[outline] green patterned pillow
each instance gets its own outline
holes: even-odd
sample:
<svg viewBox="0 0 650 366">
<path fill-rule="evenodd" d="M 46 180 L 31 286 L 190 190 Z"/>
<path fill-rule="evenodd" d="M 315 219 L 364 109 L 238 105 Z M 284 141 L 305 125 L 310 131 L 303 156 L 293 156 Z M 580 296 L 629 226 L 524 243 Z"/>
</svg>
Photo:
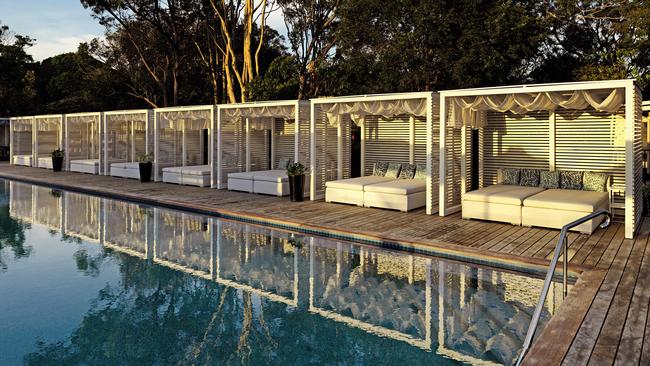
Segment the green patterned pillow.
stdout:
<svg viewBox="0 0 650 366">
<path fill-rule="evenodd" d="M 372 175 L 375 176 L 385 176 L 386 172 L 388 168 L 389 164 L 388 162 L 375 162 L 373 166 L 373 171 Z"/>
<path fill-rule="evenodd" d="M 565 189 L 582 190 L 582 177 L 583 173 L 580 171 L 560 171 L 560 189 Z"/>
<path fill-rule="evenodd" d="M 401 164 L 397 163 L 389 163 L 388 168 L 385 175 L 384 176 L 388 178 L 392 178 L 397 179 L 400 173 L 401 168 Z"/>
<path fill-rule="evenodd" d="M 414 179 L 421 179 L 425 180 L 427 176 L 426 165 L 427 164 L 418 164 L 417 163 L 416 168 Z"/>
<path fill-rule="evenodd" d="M 522 169 L 520 172 L 520 177 L 519 186 L 526 186 L 535 187 L 539 186 L 540 180 L 540 171 L 536 169 Z"/>
<path fill-rule="evenodd" d="M 606 174 L 600 173 L 590 172 L 588 171 L 583 174 L 582 182 L 583 186 L 582 189 L 586 191 L 604 192 L 608 191 L 606 185 L 608 177 Z"/>
<path fill-rule="evenodd" d="M 413 179 L 415 175 L 416 169 L 416 164 L 411 164 L 405 163 L 401 165 L 401 169 L 398 178 L 401 179 Z"/>
<path fill-rule="evenodd" d="M 559 171 L 540 171 L 540 180 L 539 187 L 547 189 L 558 189 L 560 186 L 560 175 Z"/>
<path fill-rule="evenodd" d="M 520 169 L 517 169 L 505 168 L 501 170 L 502 178 L 501 184 L 510 185 L 519 185 L 520 177 Z"/>
</svg>

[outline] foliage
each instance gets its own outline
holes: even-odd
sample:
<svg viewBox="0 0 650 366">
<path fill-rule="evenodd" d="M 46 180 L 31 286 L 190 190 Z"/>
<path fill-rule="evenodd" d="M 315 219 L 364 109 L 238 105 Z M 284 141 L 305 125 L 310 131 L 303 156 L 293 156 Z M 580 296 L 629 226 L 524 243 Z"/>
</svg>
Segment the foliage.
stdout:
<svg viewBox="0 0 650 366">
<path fill-rule="evenodd" d="M 139 163 L 151 163 L 153 159 L 153 155 L 149 153 L 147 154 L 138 155 L 137 160 Z"/>
<path fill-rule="evenodd" d="M 306 169 L 304 165 L 298 162 L 290 164 L 287 167 L 287 175 L 290 176 L 300 176 L 305 174 Z"/>
<path fill-rule="evenodd" d="M 299 76 L 299 66 L 293 56 L 281 56 L 274 59 L 271 63 L 263 76 L 257 79 L 252 83 L 250 88 L 251 100 L 259 101 L 270 100 L 278 100 L 295 99 L 298 94 L 299 84 L 298 80 Z"/>
<path fill-rule="evenodd" d="M 61 149 L 54 149 L 56 150 L 52 151 L 51 156 L 54 158 L 61 158 L 65 157 L 65 151 Z"/>
<path fill-rule="evenodd" d="M 8 26 L 0 23 L 0 116 L 20 115 L 29 110 L 30 106 L 34 99 L 35 95 L 34 85 L 35 77 L 32 62 L 32 57 L 28 55 L 26 49 L 34 44 L 34 40 L 29 37 L 16 34 L 10 30 Z"/>
</svg>

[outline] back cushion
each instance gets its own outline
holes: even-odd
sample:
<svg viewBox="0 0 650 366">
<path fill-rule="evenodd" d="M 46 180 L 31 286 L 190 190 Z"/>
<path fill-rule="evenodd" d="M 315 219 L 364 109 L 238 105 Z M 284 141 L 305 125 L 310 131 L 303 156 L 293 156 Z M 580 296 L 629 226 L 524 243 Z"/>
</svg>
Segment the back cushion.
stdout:
<svg viewBox="0 0 650 366">
<path fill-rule="evenodd" d="M 412 164 L 405 163 L 401 165 L 401 169 L 399 174 L 399 178 L 402 179 L 413 179 L 415 175 L 416 171 L 416 165 Z"/>
<path fill-rule="evenodd" d="M 583 173 L 579 171 L 560 171 L 560 189 L 567 189 L 582 190 L 582 179 Z"/>
<path fill-rule="evenodd" d="M 375 176 L 385 176 L 386 172 L 388 168 L 389 164 L 388 162 L 375 162 L 373 166 L 373 171 L 372 175 Z"/>
<path fill-rule="evenodd" d="M 502 178 L 501 184 L 510 185 L 519 185 L 520 177 L 520 169 L 517 169 L 505 168 L 501 170 Z"/>
<path fill-rule="evenodd" d="M 539 187 L 547 189 L 558 189 L 560 186 L 560 175 L 559 171 L 540 171 L 540 180 Z"/>
<path fill-rule="evenodd" d="M 418 164 L 417 163 L 416 168 L 414 179 L 426 179 L 426 164 Z"/>
<path fill-rule="evenodd" d="M 386 172 L 385 177 L 397 179 L 399 175 L 401 168 L 401 164 L 397 163 L 389 163 L 388 168 Z"/>
<path fill-rule="evenodd" d="M 600 173 L 591 172 L 587 171 L 588 172 L 584 172 L 582 181 L 583 185 L 582 189 L 586 191 L 604 192 L 608 191 L 606 185 L 608 177 L 606 174 Z"/>
<path fill-rule="evenodd" d="M 540 171 L 536 169 L 522 169 L 520 172 L 520 177 L 519 186 L 526 186 L 535 187 L 539 186 L 540 178 Z"/>
</svg>

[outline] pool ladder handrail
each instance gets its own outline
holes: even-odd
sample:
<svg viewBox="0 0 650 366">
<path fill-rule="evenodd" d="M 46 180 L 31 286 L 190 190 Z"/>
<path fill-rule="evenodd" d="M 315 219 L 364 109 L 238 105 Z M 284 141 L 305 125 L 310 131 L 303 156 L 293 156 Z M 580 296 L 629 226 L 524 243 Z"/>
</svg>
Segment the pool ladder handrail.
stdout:
<svg viewBox="0 0 650 366">
<path fill-rule="evenodd" d="M 567 224 L 562 227 L 552 260 L 549 266 L 541 293 L 530 323 L 523 346 L 516 365 L 519 366 L 522 362 L 532 342 L 534 336 L 537 329 L 542 310 L 552 282 L 562 249 L 564 249 L 563 272 L 563 297 L 567 297 L 568 289 L 568 231 L 572 228 L 602 215 L 605 215 L 605 221 L 599 225 L 602 229 L 609 227 L 612 217 L 611 212 L 605 209 L 600 209 L 592 213 Z"/>
</svg>

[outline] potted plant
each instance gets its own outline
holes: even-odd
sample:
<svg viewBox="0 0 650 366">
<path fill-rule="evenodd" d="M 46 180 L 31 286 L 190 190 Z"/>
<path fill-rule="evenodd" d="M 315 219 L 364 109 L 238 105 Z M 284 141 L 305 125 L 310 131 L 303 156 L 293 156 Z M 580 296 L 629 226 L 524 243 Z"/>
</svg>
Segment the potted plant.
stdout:
<svg viewBox="0 0 650 366">
<path fill-rule="evenodd" d="M 305 175 L 305 167 L 301 163 L 297 162 L 298 163 L 289 164 L 287 167 L 287 173 L 289 181 L 290 191 L 290 197 L 291 201 L 298 202 L 302 202 L 304 197 Z"/>
<path fill-rule="evenodd" d="M 146 154 L 138 156 L 140 179 L 141 183 L 151 182 L 152 166 L 151 158 L 151 154 Z"/>
<path fill-rule="evenodd" d="M 65 155 L 65 151 L 61 149 L 57 149 L 53 151 L 52 151 L 51 155 L 52 159 L 52 163 L 53 171 L 58 172 L 62 171 L 63 163 Z"/>
</svg>

